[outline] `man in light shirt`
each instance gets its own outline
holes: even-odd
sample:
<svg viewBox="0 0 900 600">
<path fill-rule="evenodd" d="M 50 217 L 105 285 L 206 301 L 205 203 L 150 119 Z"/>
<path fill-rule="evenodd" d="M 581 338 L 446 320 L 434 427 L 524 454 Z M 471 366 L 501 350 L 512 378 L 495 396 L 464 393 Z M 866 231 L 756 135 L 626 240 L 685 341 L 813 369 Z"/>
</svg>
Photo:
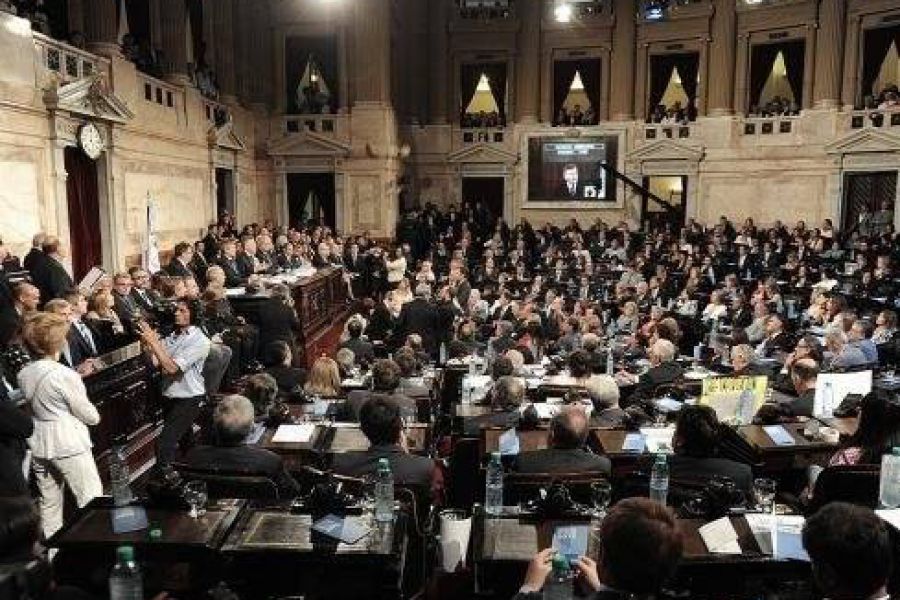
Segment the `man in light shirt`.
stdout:
<svg viewBox="0 0 900 600">
<path fill-rule="evenodd" d="M 158 365 L 163 375 L 163 385 L 162 394 L 166 405 L 164 425 L 157 442 L 157 462 L 162 465 L 170 463 L 177 457 L 179 442 L 190 429 L 199 412 L 201 401 L 207 396 L 203 373 L 203 366 L 210 351 L 211 342 L 195 323 L 194 306 L 188 301 L 183 299 L 176 302 L 175 319 L 175 331 L 163 339 L 144 321 L 137 327 L 140 338 L 151 355 L 153 362 Z"/>
</svg>

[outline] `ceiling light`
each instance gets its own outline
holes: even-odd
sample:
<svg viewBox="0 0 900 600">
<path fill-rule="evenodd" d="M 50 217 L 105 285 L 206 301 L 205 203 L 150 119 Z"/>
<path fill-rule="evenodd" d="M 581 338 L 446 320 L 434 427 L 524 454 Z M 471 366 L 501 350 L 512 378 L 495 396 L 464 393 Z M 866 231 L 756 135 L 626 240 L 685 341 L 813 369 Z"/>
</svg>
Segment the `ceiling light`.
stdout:
<svg viewBox="0 0 900 600">
<path fill-rule="evenodd" d="M 567 23 L 571 21 L 573 13 L 572 6 L 567 2 L 562 2 L 564 3 L 557 4 L 554 10 L 555 20 L 560 23 Z"/>
</svg>

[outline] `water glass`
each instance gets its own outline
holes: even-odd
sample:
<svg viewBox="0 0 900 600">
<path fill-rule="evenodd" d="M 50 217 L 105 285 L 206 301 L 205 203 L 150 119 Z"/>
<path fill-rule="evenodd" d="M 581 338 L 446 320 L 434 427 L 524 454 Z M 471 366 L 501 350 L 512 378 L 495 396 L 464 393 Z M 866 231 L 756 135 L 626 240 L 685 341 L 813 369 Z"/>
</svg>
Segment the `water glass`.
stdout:
<svg viewBox="0 0 900 600">
<path fill-rule="evenodd" d="M 591 500 L 594 510 L 594 515 L 600 518 L 604 517 L 611 501 L 612 491 L 612 486 L 609 481 L 603 480 L 593 483 L 590 487 Z"/>
<path fill-rule="evenodd" d="M 774 502 L 777 486 L 774 480 L 766 478 L 756 478 L 753 483 L 754 496 L 759 510 L 764 513 L 772 513 L 774 508 Z"/>
<path fill-rule="evenodd" d="M 184 497 L 190 507 L 190 517 L 197 518 L 205 514 L 208 495 L 206 482 L 198 480 L 187 482 L 184 491 Z"/>
</svg>

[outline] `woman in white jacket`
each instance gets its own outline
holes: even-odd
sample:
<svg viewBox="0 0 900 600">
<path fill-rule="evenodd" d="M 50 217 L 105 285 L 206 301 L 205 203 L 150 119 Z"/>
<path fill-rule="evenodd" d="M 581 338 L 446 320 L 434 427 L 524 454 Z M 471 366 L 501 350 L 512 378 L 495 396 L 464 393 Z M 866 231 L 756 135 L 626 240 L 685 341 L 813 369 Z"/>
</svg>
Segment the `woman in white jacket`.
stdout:
<svg viewBox="0 0 900 600">
<path fill-rule="evenodd" d="M 63 525 L 64 484 L 70 488 L 80 508 L 102 493 L 102 485 L 91 450 L 92 445 L 88 428 L 100 422 L 100 415 L 87 396 L 86 389 L 79 374 L 59 362 L 60 353 L 65 343 L 70 324 L 64 316 L 47 313 L 36 313 L 27 318 L 23 331 L 24 342 L 39 359 L 24 367 L 18 374 L 19 385 L 30 404 L 34 419 L 34 434 L 27 440 L 33 456 L 33 471 L 40 495 L 39 506 L 44 534 L 48 538 Z"/>
</svg>

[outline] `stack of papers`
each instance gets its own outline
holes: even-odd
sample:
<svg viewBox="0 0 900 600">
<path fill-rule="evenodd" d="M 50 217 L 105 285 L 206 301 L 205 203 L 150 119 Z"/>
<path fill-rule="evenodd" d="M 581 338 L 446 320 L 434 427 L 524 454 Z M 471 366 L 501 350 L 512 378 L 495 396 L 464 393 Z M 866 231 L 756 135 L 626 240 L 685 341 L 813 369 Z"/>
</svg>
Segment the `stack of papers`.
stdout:
<svg viewBox="0 0 900 600">
<path fill-rule="evenodd" d="M 308 443 L 311 439 L 316 427 L 316 423 L 304 423 L 300 424 L 290 424 L 280 425 L 273 436 L 271 441 L 274 443 Z"/>
<path fill-rule="evenodd" d="M 728 517 L 722 517 L 699 528 L 699 533 L 710 553 L 717 554 L 740 554 L 742 551 L 738 541 L 738 535 L 731 522 Z"/>
</svg>

